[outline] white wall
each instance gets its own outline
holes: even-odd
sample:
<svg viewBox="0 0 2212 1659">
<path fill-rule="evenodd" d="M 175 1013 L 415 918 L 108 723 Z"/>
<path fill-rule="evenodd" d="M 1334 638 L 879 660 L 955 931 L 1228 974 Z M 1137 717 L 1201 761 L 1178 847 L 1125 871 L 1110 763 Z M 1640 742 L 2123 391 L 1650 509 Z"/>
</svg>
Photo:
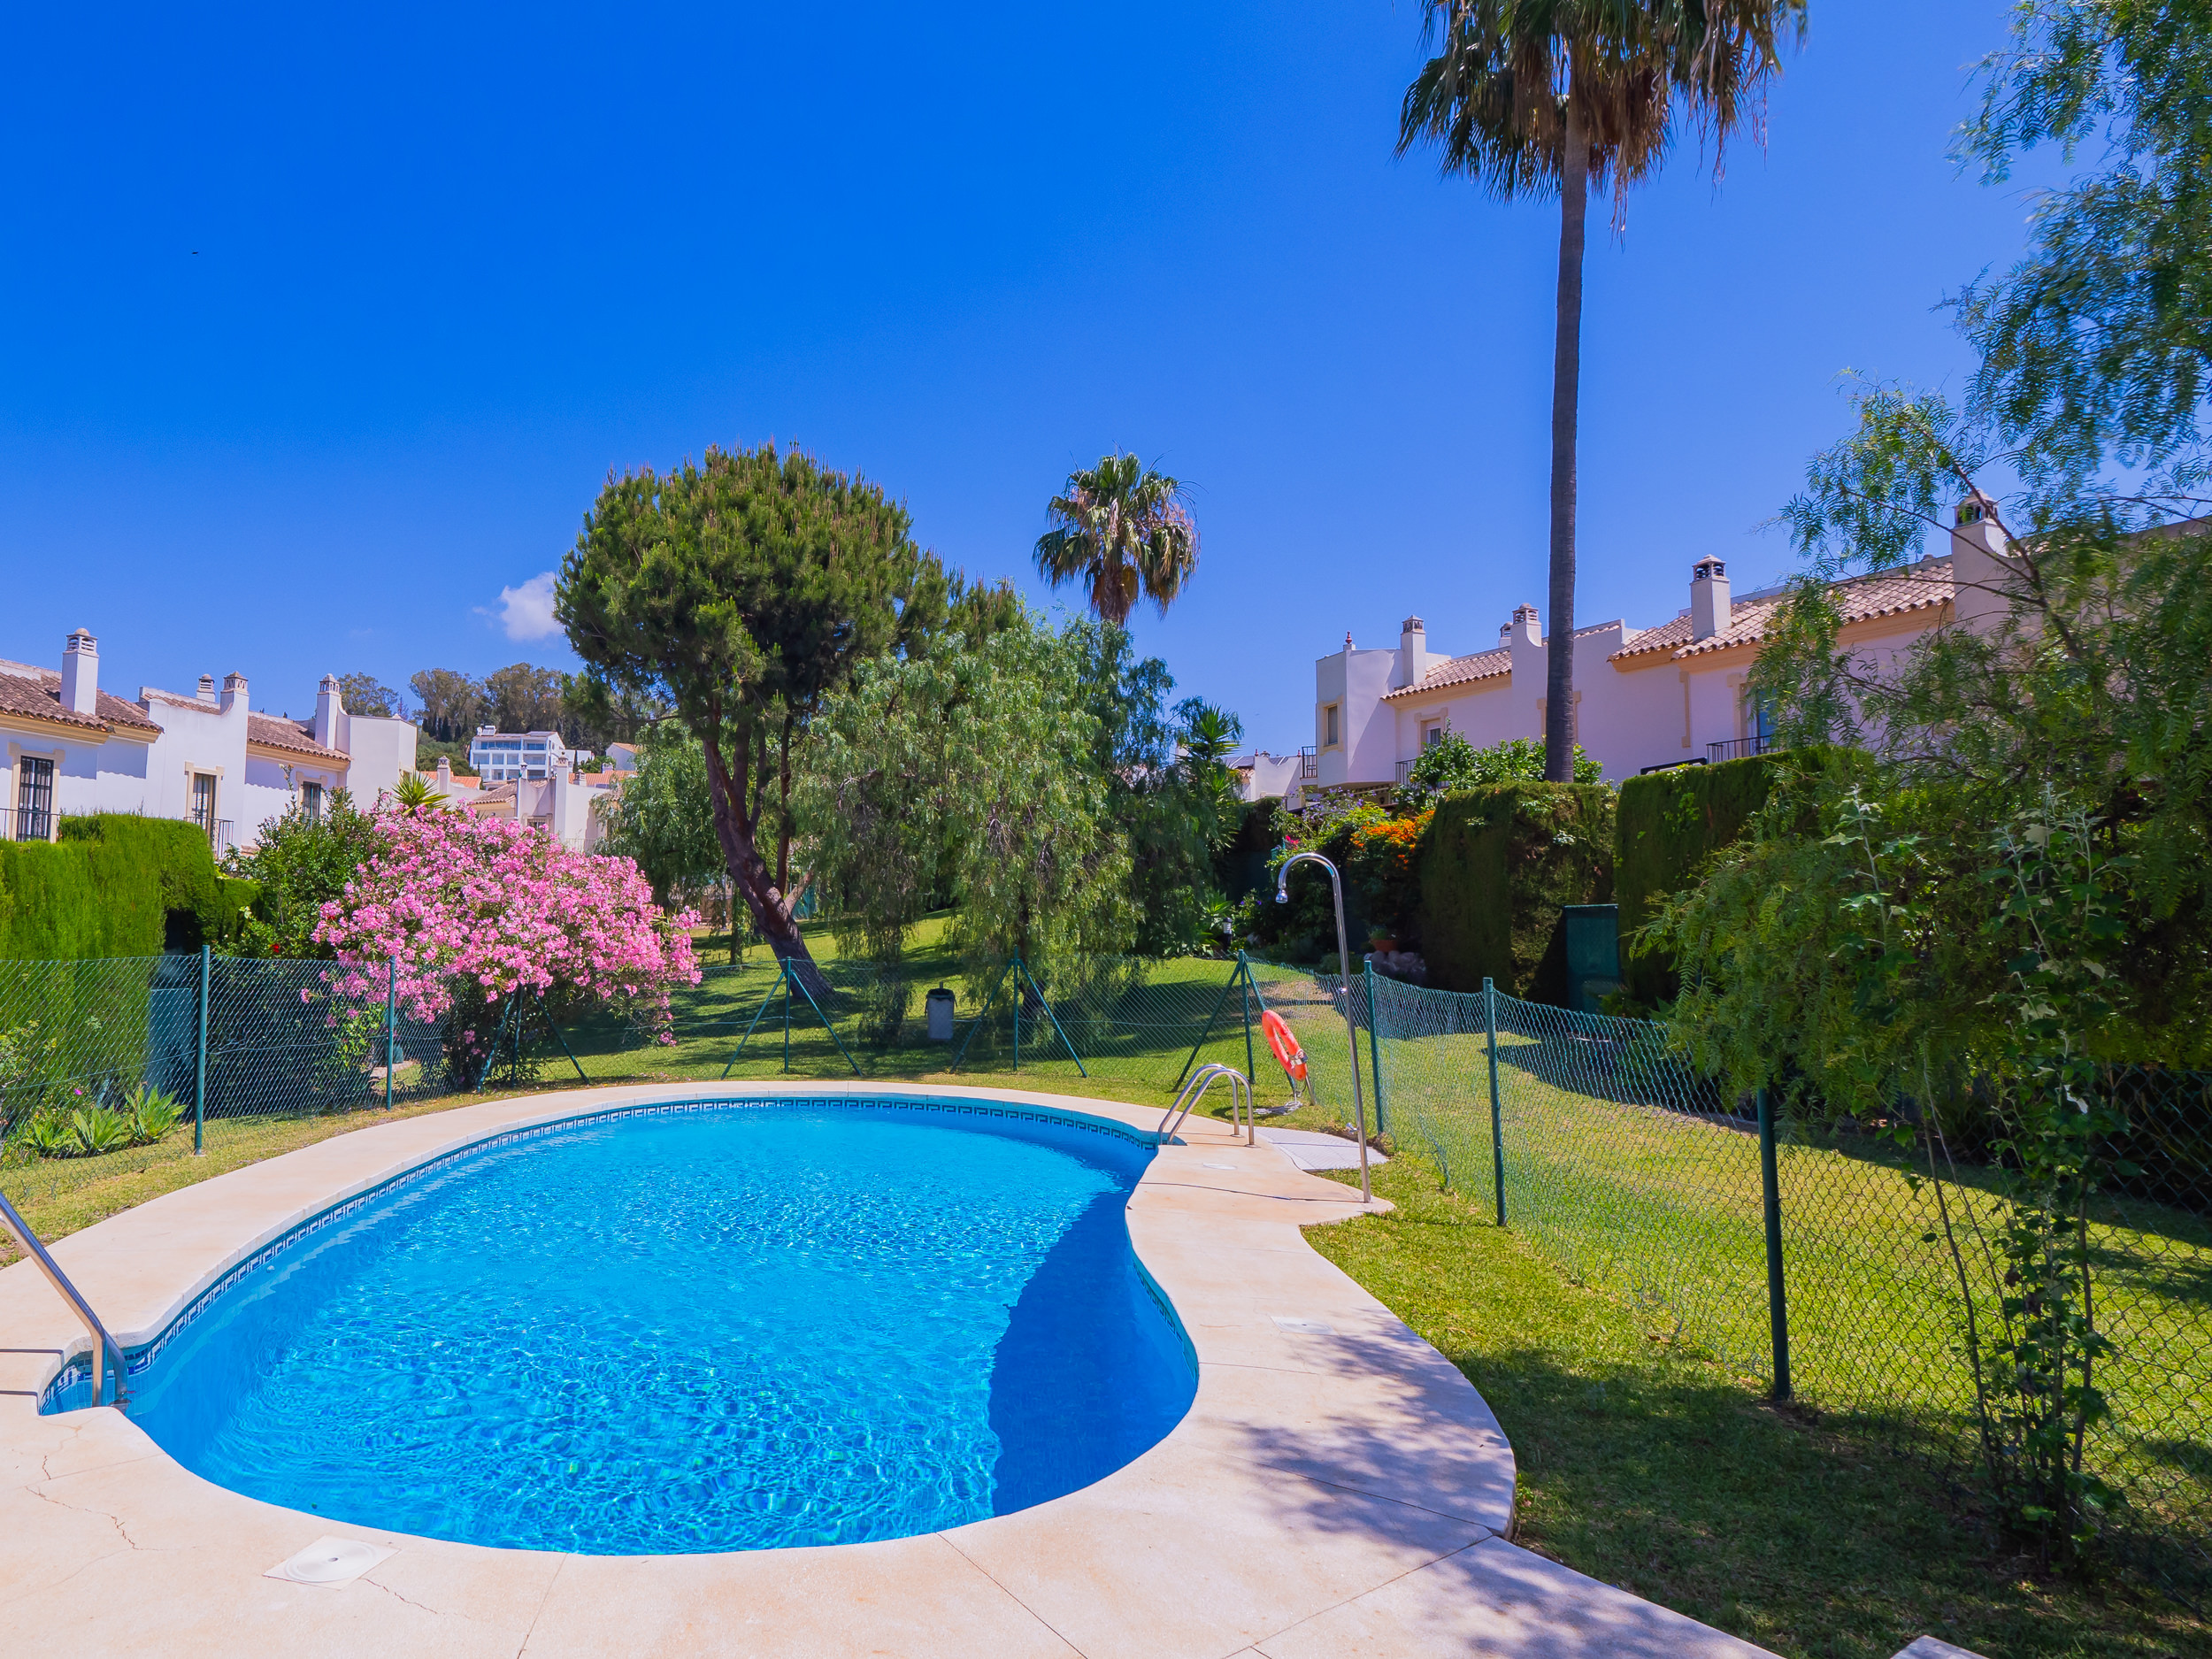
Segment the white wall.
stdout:
<svg viewBox="0 0 2212 1659">
<path fill-rule="evenodd" d="M 142 687 L 138 702 L 148 716 L 164 729 L 150 750 L 143 805 L 137 809 L 152 818 L 189 818 L 192 815 L 192 776 L 196 773 L 211 773 L 216 777 L 215 818 L 231 823 L 233 837 L 242 843 L 258 826 L 249 815 L 246 761 L 248 701 L 242 686 L 227 708 L 221 703 Z"/>
<path fill-rule="evenodd" d="M 1362 649 L 1350 647 L 1317 663 L 1317 698 L 1314 713 L 1314 742 L 1318 752 L 1319 786 L 1394 782 L 1396 735 L 1394 712 L 1379 700 L 1388 690 L 1401 656 L 1397 649 Z M 1340 743 L 1333 747 L 1325 745 L 1325 706 L 1333 702 L 1340 704 Z"/>
<path fill-rule="evenodd" d="M 344 785 L 364 809 L 373 806 L 380 795 L 395 787 L 403 775 L 415 772 L 419 729 L 409 722 L 387 718 L 342 715 L 347 741 L 341 745 L 351 757 Z"/>
<path fill-rule="evenodd" d="M 1285 796 L 1298 780 L 1301 763 L 1297 756 L 1276 757 L 1264 750 L 1252 756 L 1249 766 L 1244 769 L 1240 795 L 1247 802 Z"/>
<path fill-rule="evenodd" d="M 1 805 L 15 808 L 19 760 L 27 756 L 52 760 L 55 770 L 54 809 L 58 816 L 106 811 L 137 811 L 144 795 L 150 743 L 144 740 L 27 722 L 0 725 L 0 739 L 4 739 L 7 777 Z"/>
</svg>

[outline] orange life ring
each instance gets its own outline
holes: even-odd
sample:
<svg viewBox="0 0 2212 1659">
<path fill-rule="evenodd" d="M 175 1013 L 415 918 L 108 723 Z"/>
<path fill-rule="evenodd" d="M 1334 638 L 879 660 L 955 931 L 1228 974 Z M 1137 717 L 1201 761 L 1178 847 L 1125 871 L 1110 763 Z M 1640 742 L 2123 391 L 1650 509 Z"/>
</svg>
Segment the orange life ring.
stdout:
<svg viewBox="0 0 2212 1659">
<path fill-rule="evenodd" d="M 1272 1053 L 1294 1083 L 1302 1082 L 1307 1075 L 1307 1062 L 1302 1048 L 1285 1020 L 1272 1010 L 1266 1010 L 1262 1014 L 1262 1027 Z"/>
</svg>

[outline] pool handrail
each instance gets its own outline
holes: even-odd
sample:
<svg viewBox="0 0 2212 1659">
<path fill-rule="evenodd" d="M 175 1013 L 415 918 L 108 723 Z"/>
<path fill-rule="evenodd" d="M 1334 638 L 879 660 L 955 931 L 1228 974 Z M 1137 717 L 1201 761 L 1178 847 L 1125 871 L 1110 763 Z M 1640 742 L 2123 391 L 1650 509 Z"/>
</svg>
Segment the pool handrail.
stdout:
<svg viewBox="0 0 2212 1659">
<path fill-rule="evenodd" d="M 1156 1133 L 1163 1141 L 1193 1111 L 1214 1081 L 1225 1077 L 1232 1080 L 1232 1131 L 1235 1130 L 1238 1100 L 1242 1100 L 1247 1145 L 1256 1144 L 1252 1089 L 1248 1078 L 1233 1068 L 1221 1063 L 1210 1063 L 1194 1073 L 1168 1110 Z"/>
<path fill-rule="evenodd" d="M 113 1348 L 116 1361 L 116 1405 L 125 1403 L 127 1370 L 121 1348 L 113 1340 L 88 1302 L 52 1258 L 45 1246 L 4 1193 L 0 1193 L 0 1217 L 25 1247 L 57 1291 L 69 1302 L 93 1338 L 93 1403 L 104 1403 L 104 1373 L 108 1349 Z"/>
</svg>

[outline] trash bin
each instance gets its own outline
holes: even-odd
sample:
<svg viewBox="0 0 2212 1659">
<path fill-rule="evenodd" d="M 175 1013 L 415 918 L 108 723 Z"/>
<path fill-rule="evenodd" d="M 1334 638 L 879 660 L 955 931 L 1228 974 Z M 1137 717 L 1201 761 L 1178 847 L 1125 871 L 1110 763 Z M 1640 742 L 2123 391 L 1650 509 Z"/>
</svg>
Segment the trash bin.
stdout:
<svg viewBox="0 0 2212 1659">
<path fill-rule="evenodd" d="M 955 995 L 946 987 L 941 986 L 929 991 L 926 997 L 926 1031 L 928 1041 L 948 1042 L 954 1037 L 955 1012 Z"/>
<path fill-rule="evenodd" d="M 1617 906 L 1613 904 L 1563 906 L 1570 1007 L 1591 1013 L 1601 1011 L 1603 999 L 1622 987 L 1618 950 Z"/>
</svg>

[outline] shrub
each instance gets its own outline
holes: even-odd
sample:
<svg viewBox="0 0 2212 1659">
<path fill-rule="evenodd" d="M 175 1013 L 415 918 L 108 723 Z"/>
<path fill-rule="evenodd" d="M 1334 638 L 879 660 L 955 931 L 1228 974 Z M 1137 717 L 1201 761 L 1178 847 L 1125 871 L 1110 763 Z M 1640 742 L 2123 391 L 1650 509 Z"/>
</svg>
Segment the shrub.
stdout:
<svg viewBox="0 0 2212 1659">
<path fill-rule="evenodd" d="M 280 818 L 263 825 L 257 848 L 233 859 L 234 868 L 255 879 L 257 894 L 251 914 L 244 919 L 237 954 L 256 957 L 328 957 L 331 949 L 315 940 L 324 903 L 336 898 L 378 845 L 373 816 L 357 809 L 346 790 L 334 792 L 321 813 L 311 818 L 297 803 Z"/>
<path fill-rule="evenodd" d="M 188 822 L 119 814 L 63 818 L 57 842 L 0 842 L 0 958 L 53 960 L 150 956 L 167 949 L 196 949 L 204 942 L 222 946 L 236 937 L 255 891 L 250 882 L 225 879 L 217 870 L 205 833 Z"/>
<path fill-rule="evenodd" d="M 1386 809 L 1362 796 L 1340 800 L 1285 820 L 1285 834 L 1268 859 L 1253 914 L 1254 941 L 1290 960 L 1311 962 L 1337 948 L 1337 932 L 1330 887 L 1324 873 L 1303 866 L 1287 883 L 1287 902 L 1277 905 L 1273 894 L 1282 866 L 1294 852 L 1310 849 L 1331 860 L 1343 875 L 1347 941 L 1355 948 L 1366 941 L 1368 918 L 1360 886 L 1348 871 L 1354 836 L 1361 830 L 1389 821 Z"/>
<path fill-rule="evenodd" d="M 1502 990 L 1527 1000 L 1564 1004 L 1568 993 L 1563 910 L 1566 904 L 1604 903 L 1613 896 L 1614 790 L 1601 785 L 1517 782 L 1450 795 L 1436 808 L 1420 859 L 1420 937 L 1432 986 L 1471 992 L 1488 976 Z"/>
<path fill-rule="evenodd" d="M 1349 834 L 1348 878 L 1356 887 L 1371 927 L 1394 933 L 1402 941 L 1417 933 L 1420 889 L 1420 852 L 1433 816 L 1425 810 L 1413 816 L 1357 823 Z M 1363 941 L 1354 940 L 1355 949 Z"/>
<path fill-rule="evenodd" d="M 1402 806 L 1425 806 L 1444 794 L 1499 783 L 1519 781 L 1540 782 L 1545 780 L 1546 757 L 1543 743 L 1526 738 L 1509 739 L 1479 750 L 1463 734 L 1447 732 L 1418 756 L 1397 795 Z M 1602 767 L 1578 745 L 1573 748 L 1573 775 L 1576 783 L 1593 784 L 1601 781 Z"/>
<path fill-rule="evenodd" d="M 436 810 L 410 808 L 376 818 L 378 849 L 338 899 L 325 902 L 316 941 L 333 948 L 339 965 L 328 977 L 334 995 L 358 1014 L 387 995 L 387 962 L 397 959 L 396 995 L 412 1018 L 444 1025 L 449 1056 L 464 1063 L 484 1056 L 508 999 L 526 992 L 556 1019 L 588 1005 L 611 1006 L 669 1041 L 669 995 L 674 984 L 699 982 L 687 931 L 696 919 L 688 911 L 671 918 L 653 902 L 649 884 L 632 860 L 567 851 L 549 833 L 532 826 Z M 343 1010 L 333 1009 L 325 1020 L 336 1027 Z"/>
<path fill-rule="evenodd" d="M 125 1104 L 133 1144 L 152 1144 L 161 1140 L 180 1122 L 183 1109 L 179 1100 L 157 1087 L 142 1083 L 132 1091 Z"/>
<path fill-rule="evenodd" d="M 1627 780 L 1620 787 L 1615 854 L 1615 883 L 1624 992 L 1632 1006 L 1646 1010 L 1671 1002 L 1680 993 L 1675 957 L 1665 947 L 1634 936 L 1659 914 L 1665 899 L 1694 885 L 1715 854 L 1735 841 L 1748 830 L 1779 780 L 1818 773 L 1841 773 L 1855 763 L 1847 751 L 1814 748 L 1739 759 L 1709 766 L 1686 766 Z"/>
</svg>

